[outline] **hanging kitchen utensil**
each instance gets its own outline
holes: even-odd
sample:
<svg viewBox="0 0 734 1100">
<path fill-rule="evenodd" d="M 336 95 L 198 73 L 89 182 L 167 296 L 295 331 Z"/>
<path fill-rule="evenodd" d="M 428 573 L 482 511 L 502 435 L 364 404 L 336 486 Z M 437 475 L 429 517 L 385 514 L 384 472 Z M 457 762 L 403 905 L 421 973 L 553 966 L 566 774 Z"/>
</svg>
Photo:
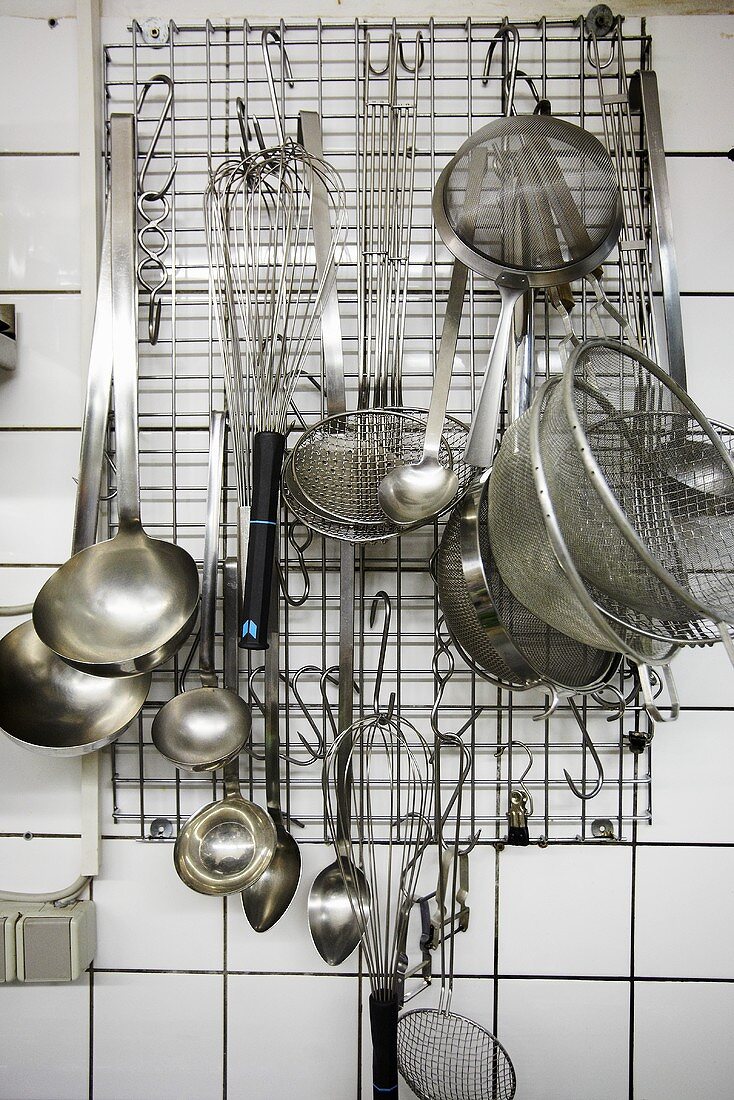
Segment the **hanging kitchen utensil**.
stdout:
<svg viewBox="0 0 734 1100">
<path fill-rule="evenodd" d="M 465 462 L 485 469 L 491 465 L 496 441 L 512 317 L 516 303 L 527 289 L 562 285 L 593 271 L 615 246 L 621 222 L 621 206 L 613 163 L 601 143 L 589 133 L 554 116 L 530 115 L 494 120 L 469 138 L 442 171 L 434 191 L 433 214 L 437 230 L 450 251 L 469 268 L 494 281 L 500 293 L 501 311 L 479 400 L 468 439 Z M 471 154 L 482 147 L 487 155 L 476 229 L 471 240 L 461 231 L 460 220 L 465 204 Z M 507 233 L 506 216 L 508 205 L 517 207 L 522 221 L 522 233 Z M 545 215 L 551 209 L 556 222 Z M 555 258 L 560 250 L 562 263 Z"/>
<path fill-rule="evenodd" d="M 548 484 L 563 536 L 580 573 L 596 587 L 625 606 L 662 621 L 671 640 L 699 643 L 707 620 L 715 625 L 733 661 L 734 649 L 728 625 L 734 624 L 733 546 L 734 524 L 734 462 L 719 436 L 704 415 L 663 370 L 639 352 L 614 340 L 588 340 L 572 354 L 561 381 L 548 400 L 541 439 Z"/>
<path fill-rule="evenodd" d="M 679 647 L 669 641 L 629 627 L 608 615 L 598 604 L 576 569 L 560 534 L 553 509 L 553 501 L 548 495 L 543 465 L 538 452 L 538 429 L 550 388 L 559 381 L 556 377 L 542 386 L 529 409 L 507 431 L 494 464 L 489 486 L 487 520 L 497 572 L 513 595 L 540 619 L 581 642 L 622 653 L 637 665 L 648 711 L 655 720 L 664 720 L 655 702 L 647 664 L 662 665 L 671 697 L 671 719 L 678 715 L 678 702 L 667 666 Z"/>
<path fill-rule="evenodd" d="M 328 828 L 336 846 L 339 833 L 340 800 L 336 790 L 336 776 L 343 745 L 349 745 L 349 763 L 354 775 L 351 794 L 351 828 L 347 843 L 349 862 L 340 863 L 345 887 L 361 931 L 361 942 L 371 988 L 369 1003 L 373 1053 L 373 1094 L 376 1100 L 390 1093 L 397 1095 L 397 1015 L 402 996 L 402 976 L 406 963 L 404 954 L 408 920 L 425 847 L 430 837 L 433 784 L 433 758 L 428 746 L 415 727 L 395 713 L 395 699 L 392 695 L 385 710 L 381 705 L 380 694 L 390 623 L 390 600 L 382 591 L 373 600 L 370 619 L 372 625 L 381 600 L 385 607 L 385 617 L 375 682 L 373 714 L 356 721 L 338 737 L 325 757 L 322 783 Z M 367 889 L 351 871 L 352 865 L 360 871 Z"/>
<path fill-rule="evenodd" d="M 412 526 L 426 521 L 446 508 L 456 497 L 459 481 L 456 471 L 439 460 L 449 391 L 468 274 L 467 268 L 459 260 L 454 260 L 425 431 L 422 455 L 417 463 L 397 466 L 387 472 L 379 485 L 378 498 L 381 509 L 397 527 Z M 484 176 L 486 153 L 480 149 L 473 154 L 469 166 L 469 179 L 460 224 L 461 234 L 471 240 L 477 217 L 480 187 Z"/>
<path fill-rule="evenodd" d="M 280 651 L 279 644 L 279 604 L 280 590 L 277 574 L 272 577 L 271 594 L 272 604 L 269 615 L 268 644 L 265 657 L 265 775 L 267 806 L 276 834 L 276 846 L 272 860 L 263 875 L 241 894 L 242 905 L 248 921 L 255 931 L 264 932 L 270 929 L 284 914 L 292 902 L 299 884 L 302 866 L 300 853 L 297 843 L 285 825 L 281 805 L 280 780 L 280 751 L 279 730 L 280 720 L 279 689 L 280 685 L 279 672 Z"/>
<path fill-rule="evenodd" d="M 275 855 L 277 838 L 274 824 L 269 815 L 259 806 L 243 798 L 239 786 L 239 760 L 236 755 L 224 765 L 224 798 L 202 808 L 187 821 L 177 837 L 174 849 L 174 866 L 183 883 L 198 893 L 220 896 L 236 893 L 257 881 L 267 870 Z M 237 693 L 239 685 L 237 636 L 238 632 L 238 573 L 236 559 L 228 559 L 224 566 L 224 611 L 225 689 Z"/>
<path fill-rule="evenodd" d="M 207 771 L 219 768 L 238 755 L 249 738 L 251 730 L 251 715 L 249 707 L 237 692 L 218 686 L 214 662 L 215 617 L 218 562 L 219 528 L 225 446 L 225 420 L 223 412 L 213 412 L 211 419 L 206 520 L 202 582 L 199 662 L 202 687 L 194 690 L 180 692 L 159 709 L 152 723 L 151 735 L 153 743 L 159 752 L 178 767 L 198 771 Z"/>
<path fill-rule="evenodd" d="M 230 421 L 236 425 L 241 499 L 250 503 L 249 527 L 240 646 L 262 650 L 266 645 L 273 557 L 276 544 L 281 469 L 290 403 L 320 322 L 320 312 L 340 259 L 346 226 L 346 196 L 341 178 L 326 162 L 307 153 L 300 143 L 285 138 L 268 51 L 270 38 L 281 44 L 276 32 L 265 30 L 262 37 L 263 54 L 278 136 L 279 145 L 224 162 L 211 176 L 205 198 L 206 224 L 217 326 L 224 359 Z M 331 237 L 326 263 L 316 265 L 313 258 L 313 204 L 316 191 L 328 200 Z M 250 450 L 252 458 L 252 478 L 248 468 Z"/>
<path fill-rule="evenodd" d="M 11 739 L 34 751 L 60 756 L 90 754 L 115 740 L 138 714 L 148 694 L 152 678 L 150 673 L 116 679 L 93 676 L 72 667 L 40 641 L 31 619 L 17 626 L 0 640 L 0 727 Z M 101 468 L 104 459 L 112 374 L 111 341 L 112 307 L 112 282 L 109 203 L 105 221 L 82 433 L 72 548 L 72 555 L 94 543 L 98 520 Z"/>
<path fill-rule="evenodd" d="M 131 675 L 152 670 L 176 652 L 189 633 L 198 609 L 199 579 L 195 562 L 181 546 L 149 537 L 141 526 L 138 470 L 137 319 L 135 298 L 134 167 L 134 132 L 132 116 L 115 114 L 111 120 L 111 153 L 112 356 L 116 415 L 118 531 L 114 538 L 79 551 L 45 583 L 34 604 L 33 622 L 40 639 L 69 663 L 94 675 L 111 676 Z"/>
</svg>

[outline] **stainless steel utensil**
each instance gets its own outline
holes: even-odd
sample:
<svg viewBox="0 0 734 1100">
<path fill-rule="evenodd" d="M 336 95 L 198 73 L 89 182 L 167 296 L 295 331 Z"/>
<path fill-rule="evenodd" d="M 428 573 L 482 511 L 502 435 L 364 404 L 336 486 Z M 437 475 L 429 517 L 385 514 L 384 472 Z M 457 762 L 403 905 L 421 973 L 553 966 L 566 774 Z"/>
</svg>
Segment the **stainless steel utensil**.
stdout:
<svg viewBox="0 0 734 1100">
<path fill-rule="evenodd" d="M 240 791 L 238 757 L 233 757 L 224 767 L 225 794 L 222 800 L 203 807 L 187 821 L 177 837 L 174 849 L 174 865 L 183 883 L 198 893 L 221 896 L 239 892 L 262 876 L 274 858 L 277 840 L 274 824 L 269 815 L 259 806 L 243 798 Z M 235 693 L 238 687 L 238 573 L 236 560 L 230 559 L 224 565 L 225 686 Z"/>
<path fill-rule="evenodd" d="M 94 752 L 115 740 L 138 714 L 150 690 L 151 674 L 115 679 L 92 676 L 70 666 L 40 640 L 31 620 L 17 626 L 0 640 L 0 726 L 9 737 L 30 750 L 60 756 L 80 755 Z M 112 310 L 110 223 L 109 204 L 104 231 L 82 434 L 72 549 L 72 555 L 94 543 L 98 523 L 99 489 L 109 408 L 112 361 L 110 354 Z"/>
<path fill-rule="evenodd" d="M 153 743 L 158 751 L 178 767 L 199 771 L 215 770 L 239 754 L 251 733 L 251 713 L 249 707 L 237 692 L 218 686 L 214 662 L 214 642 L 220 512 L 225 446 L 225 418 L 222 412 L 213 412 L 211 419 L 207 504 L 202 583 L 200 641 L 200 671 L 202 687 L 191 691 L 182 691 L 160 708 L 153 720 L 151 734 Z"/>
<path fill-rule="evenodd" d="M 397 1095 L 397 1014 L 402 995 L 402 975 L 407 924 L 424 851 L 431 834 L 431 811 L 433 791 L 433 756 L 418 730 L 394 712 L 394 696 L 384 709 L 379 700 L 389 629 L 391 603 L 383 591 L 372 602 L 371 623 L 381 600 L 385 607 L 385 620 L 376 676 L 373 714 L 357 721 L 337 738 L 325 757 L 322 783 L 327 820 L 333 842 L 337 843 L 340 809 L 335 780 L 342 751 L 347 744 L 353 775 L 351 799 L 350 863 L 340 863 L 345 887 L 361 931 L 361 941 L 371 988 L 369 1005 L 373 1052 L 373 1096 Z M 368 890 L 351 874 L 350 864 L 360 869 Z"/>
<path fill-rule="evenodd" d="M 248 921 L 255 931 L 265 932 L 283 916 L 294 898 L 301 877 L 301 857 L 297 843 L 285 826 L 281 806 L 280 786 L 279 699 L 279 585 L 277 575 L 273 576 L 268 632 L 268 646 L 265 656 L 265 775 L 267 806 L 276 834 L 276 845 L 272 860 L 262 876 L 241 893 L 242 905 Z"/>
<path fill-rule="evenodd" d="M 344 886 L 344 875 L 358 876 L 356 867 L 340 868 L 340 863 L 349 858 L 345 841 L 337 850 L 337 858 L 317 875 L 310 889 L 308 901 L 308 923 L 312 940 L 321 957 L 331 966 L 337 966 L 348 957 L 359 943 L 360 929 Z M 326 712 L 332 722 L 334 737 L 350 726 L 353 718 L 354 668 L 354 549 L 343 541 L 340 545 L 339 580 L 339 638 L 338 722 L 335 728 L 325 693 Z M 346 402 L 341 319 L 336 284 L 333 284 L 323 307 L 321 340 L 325 374 L 327 412 L 332 415 L 346 412 Z M 314 241 L 317 265 L 324 265 L 327 259 L 330 228 L 326 221 L 329 213 L 325 195 L 317 190 L 314 200 Z M 352 782 L 346 750 L 337 763 L 337 796 L 340 800 L 339 826 L 344 840 L 349 834 L 349 786 Z M 314 112 L 299 112 L 299 122 L 304 148 L 318 156 L 323 154 L 320 117 Z"/>
<path fill-rule="evenodd" d="M 434 191 L 433 214 L 438 232 L 449 249 L 464 265 L 494 281 L 501 297 L 501 312 L 464 458 L 470 465 L 489 468 L 494 454 L 513 311 L 518 300 L 527 289 L 565 284 L 595 269 L 610 252 L 617 239 L 621 222 L 621 208 L 614 167 L 602 144 L 588 132 L 553 116 L 529 115 L 495 120 L 470 137 L 443 170 Z M 470 241 L 458 225 L 466 199 L 469 163 L 473 149 L 485 148 L 488 166 L 483 180 L 476 231 Z M 507 232 L 506 211 L 513 208 L 513 195 L 518 195 L 522 232 Z M 557 225 L 545 215 L 552 209 Z M 559 250 L 563 261 L 559 266 L 555 258 Z"/>
<path fill-rule="evenodd" d="M 132 115 L 111 116 L 111 232 L 113 316 L 112 336 L 113 376 L 115 393 L 118 484 L 118 532 L 114 538 L 79 551 L 46 582 L 34 603 L 33 622 L 40 639 L 67 662 L 84 671 L 103 676 L 130 675 L 148 671 L 164 662 L 180 647 L 190 630 L 198 609 L 199 579 L 195 562 L 181 546 L 148 537 L 140 522 L 137 423 L 137 318 L 135 305 L 134 222 L 134 132 Z"/>
<path fill-rule="evenodd" d="M 273 31 L 263 31 L 263 51 L 279 142 L 277 146 L 224 162 L 210 177 L 205 202 L 209 254 L 219 338 L 232 374 L 227 381 L 227 397 L 242 481 L 241 498 L 250 502 L 249 533 L 243 599 L 241 646 L 258 650 L 266 647 L 273 560 L 277 538 L 281 470 L 290 402 L 320 322 L 320 311 L 340 258 L 346 227 L 346 196 L 341 178 L 328 163 L 308 153 L 301 144 L 284 137 L 267 47 Z M 330 245 L 325 266 L 313 263 L 313 203 L 316 190 L 329 206 Z M 250 480 L 248 466 L 250 450 L 253 472 Z"/>
<path fill-rule="evenodd" d="M 440 451 L 452 372 L 468 274 L 467 268 L 459 260 L 454 260 L 426 426 L 422 456 L 416 464 L 396 466 L 388 472 L 379 484 L 378 497 L 380 506 L 389 519 L 401 527 L 423 522 L 446 509 L 456 497 L 459 481 L 456 471 L 440 461 Z M 463 236 L 472 239 L 481 185 L 485 169 L 486 153 L 480 149 L 473 153 L 470 161 L 465 203 L 460 228 Z"/>
<path fill-rule="evenodd" d="M 625 606 L 661 621 L 671 640 L 699 644 L 706 619 L 714 624 L 734 661 L 734 649 L 728 625 L 734 624 L 733 560 L 734 512 L 730 505 L 734 489 L 734 463 L 722 440 L 701 411 L 661 368 L 633 349 L 614 340 L 587 340 L 572 354 L 561 382 L 549 398 L 543 432 L 544 461 L 549 487 L 563 535 L 580 572 L 598 588 Z M 698 456 L 692 463 L 691 447 Z"/>
</svg>

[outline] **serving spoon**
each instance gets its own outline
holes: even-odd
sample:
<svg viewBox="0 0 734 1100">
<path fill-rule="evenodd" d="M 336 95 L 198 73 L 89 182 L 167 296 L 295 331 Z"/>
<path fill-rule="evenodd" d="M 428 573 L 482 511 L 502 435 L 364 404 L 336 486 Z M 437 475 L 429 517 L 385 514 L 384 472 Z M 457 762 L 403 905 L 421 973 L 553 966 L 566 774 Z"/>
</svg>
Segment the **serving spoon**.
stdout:
<svg viewBox="0 0 734 1100">
<path fill-rule="evenodd" d="M 176 652 L 188 634 L 198 611 L 199 574 L 194 560 L 181 546 L 148 537 L 141 525 L 138 470 L 137 321 L 135 290 L 134 118 L 130 115 L 114 114 L 110 122 L 111 177 L 112 346 L 118 474 L 118 533 L 110 540 L 91 546 L 75 554 L 45 583 L 34 604 L 33 623 L 40 639 L 63 659 L 83 671 L 102 676 L 121 676 L 150 671 Z"/>
</svg>

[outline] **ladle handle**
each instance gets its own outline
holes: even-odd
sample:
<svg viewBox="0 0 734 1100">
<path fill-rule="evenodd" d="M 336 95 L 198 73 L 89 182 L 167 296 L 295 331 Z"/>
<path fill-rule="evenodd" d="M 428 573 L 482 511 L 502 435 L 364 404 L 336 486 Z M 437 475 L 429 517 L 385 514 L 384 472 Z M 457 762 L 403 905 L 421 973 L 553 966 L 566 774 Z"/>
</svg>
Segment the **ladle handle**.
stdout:
<svg viewBox="0 0 734 1100">
<path fill-rule="evenodd" d="M 223 472 L 225 429 L 224 412 L 213 412 L 211 417 L 206 516 L 202 575 L 199 661 L 202 686 L 217 687 L 214 659 L 214 646 L 219 534 Z"/>
<path fill-rule="evenodd" d="M 464 458 L 468 465 L 486 469 L 492 464 L 499 425 L 500 413 L 506 366 L 511 334 L 514 309 L 516 303 L 527 288 L 522 286 L 508 286 L 498 280 L 501 302 L 500 316 L 483 382 L 482 389 L 469 434 Z"/>
<path fill-rule="evenodd" d="M 246 571 L 244 586 L 240 647 L 261 650 L 267 648 L 267 638 L 274 556 L 278 530 L 279 492 L 285 437 L 277 432 L 258 432 L 253 438 L 253 457 L 252 480 L 253 489 Z"/>
<path fill-rule="evenodd" d="M 223 566 L 223 591 L 224 687 L 239 694 L 239 651 L 237 643 L 238 633 L 239 588 L 238 565 L 236 558 L 227 558 Z M 224 784 L 225 796 L 241 795 L 239 780 L 239 755 L 224 764 Z M 225 419 L 222 413 L 214 413 L 212 420 L 212 434 L 214 434 L 215 418 Z M 203 595 L 202 597 L 202 642 L 203 638 Z M 222 454 L 218 467 L 221 472 L 223 458 Z M 222 442 L 225 437 L 222 424 Z M 221 496 L 221 482 L 218 496 Z"/>
<path fill-rule="evenodd" d="M 140 525 L 138 455 L 138 390 L 137 319 L 135 254 L 136 189 L 134 119 L 131 114 L 112 114 L 110 122 L 110 152 L 111 258 L 112 282 L 112 349 L 117 470 L 117 492 L 119 528 Z"/>
<path fill-rule="evenodd" d="M 104 226 L 94 322 L 91 344 L 80 452 L 80 461 L 73 532 L 72 555 L 93 544 L 96 538 L 99 507 L 100 485 L 109 410 L 112 373 L 111 345 L 112 335 L 111 214 L 108 202 Z"/>
</svg>

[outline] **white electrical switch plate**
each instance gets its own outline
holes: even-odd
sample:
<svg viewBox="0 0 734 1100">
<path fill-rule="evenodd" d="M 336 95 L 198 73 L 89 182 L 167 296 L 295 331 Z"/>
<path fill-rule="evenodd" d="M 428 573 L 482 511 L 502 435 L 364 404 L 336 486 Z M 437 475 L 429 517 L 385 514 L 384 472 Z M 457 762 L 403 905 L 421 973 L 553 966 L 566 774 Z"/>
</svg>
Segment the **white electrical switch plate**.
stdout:
<svg viewBox="0 0 734 1100">
<path fill-rule="evenodd" d="M 16 951 L 15 946 L 17 921 L 20 915 L 20 907 L 16 904 L 5 903 L 0 906 L 0 983 L 6 983 L 14 981 L 16 976 Z"/>
<path fill-rule="evenodd" d="M 16 954 L 17 980 L 23 982 L 71 982 L 80 977 L 92 961 L 96 948 L 96 916 L 94 903 L 90 901 L 78 901 L 62 907 L 48 903 L 38 907 L 24 905 L 16 926 Z"/>
</svg>

